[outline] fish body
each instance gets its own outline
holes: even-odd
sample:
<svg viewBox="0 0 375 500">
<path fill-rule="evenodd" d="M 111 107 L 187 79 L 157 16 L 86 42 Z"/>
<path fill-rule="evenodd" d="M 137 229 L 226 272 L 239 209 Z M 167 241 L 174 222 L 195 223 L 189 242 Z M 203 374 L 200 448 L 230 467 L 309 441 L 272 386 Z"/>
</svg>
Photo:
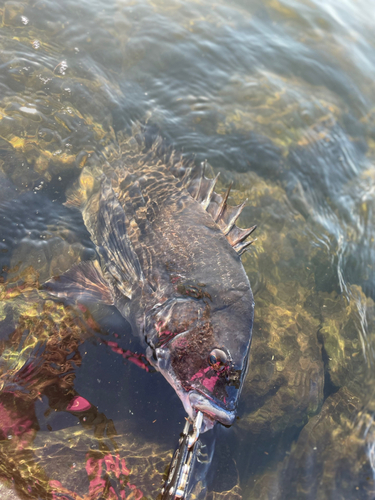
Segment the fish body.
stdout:
<svg viewBox="0 0 375 500">
<path fill-rule="evenodd" d="M 67 205 L 78 207 L 98 251 L 99 260 L 80 263 L 63 275 L 50 281 L 46 286 L 57 296 L 73 296 L 78 300 L 98 300 L 115 305 L 132 326 L 133 333 L 144 343 L 148 360 L 168 381 L 174 388 L 191 419 L 199 409 L 204 413 L 203 431 L 212 427 L 217 420 L 227 426 L 234 422 L 237 403 L 247 367 L 253 322 L 254 302 L 250 284 L 241 262 L 240 255 L 249 244 L 246 239 L 255 227 L 245 230 L 239 229 L 234 222 L 244 206 L 230 207 L 227 203 L 228 193 L 223 198 L 214 191 L 216 179 L 207 179 L 204 173 L 204 165 L 197 166 L 165 147 L 160 137 L 148 148 L 146 131 L 139 128 L 138 133 L 122 146 L 123 151 L 118 159 L 99 168 L 85 168 L 77 183 L 68 195 Z"/>
</svg>

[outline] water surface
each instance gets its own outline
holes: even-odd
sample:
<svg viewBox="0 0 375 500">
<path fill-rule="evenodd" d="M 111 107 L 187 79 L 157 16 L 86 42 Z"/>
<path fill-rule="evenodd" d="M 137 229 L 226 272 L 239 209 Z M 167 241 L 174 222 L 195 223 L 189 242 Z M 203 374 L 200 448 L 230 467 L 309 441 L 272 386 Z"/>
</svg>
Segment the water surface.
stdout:
<svg viewBox="0 0 375 500">
<path fill-rule="evenodd" d="M 0 470 L 4 498 L 69 498 L 80 499 L 138 497 L 154 498 L 185 418 L 180 401 L 162 376 L 146 372 L 127 360 L 125 351 L 142 351 L 125 320 L 112 307 L 75 308 L 49 301 L 37 288 L 49 277 L 63 272 L 76 262 L 92 258 L 94 250 L 79 213 L 64 206 L 66 191 L 85 165 L 115 154 L 119 134 L 129 134 L 134 121 L 150 119 L 174 147 L 199 161 L 207 159 L 214 172 L 221 171 L 219 190 L 234 182 L 230 202 L 249 201 L 240 221 L 243 228 L 258 223 L 257 241 L 242 259 L 255 293 L 256 306 L 250 366 L 240 404 L 238 421 L 231 429 L 217 428 L 217 447 L 208 477 L 210 498 L 277 499 L 374 499 L 374 305 L 375 79 L 375 6 L 362 0 L 330 1 L 114 1 L 0 1 L 0 268 L 1 429 Z"/>
</svg>

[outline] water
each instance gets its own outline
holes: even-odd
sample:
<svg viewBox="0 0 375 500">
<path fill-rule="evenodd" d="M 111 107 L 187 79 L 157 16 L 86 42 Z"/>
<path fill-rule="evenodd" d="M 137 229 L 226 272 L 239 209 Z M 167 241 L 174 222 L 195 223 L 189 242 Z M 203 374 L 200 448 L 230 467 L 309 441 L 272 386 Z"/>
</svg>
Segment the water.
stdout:
<svg viewBox="0 0 375 500">
<path fill-rule="evenodd" d="M 184 420 L 182 405 L 162 376 L 151 374 L 126 361 L 120 352 L 140 349 L 127 324 L 114 309 L 97 306 L 80 312 L 48 302 L 35 287 L 45 280 L 92 256 L 93 248 L 79 214 L 63 206 L 65 192 L 86 162 L 116 149 L 116 133 L 149 116 L 175 148 L 209 162 L 221 175 L 220 190 L 233 180 L 232 202 L 249 200 L 240 222 L 243 227 L 258 224 L 257 241 L 243 259 L 255 293 L 256 311 L 250 367 L 239 408 L 239 421 L 230 429 L 218 428 L 215 458 L 208 477 L 211 498 L 275 499 L 374 499 L 374 323 L 375 277 L 374 273 L 375 107 L 374 5 L 363 0 L 215 2 L 191 1 L 31 1 L 1 1 L 0 69 L 0 266 L 4 266 L 1 281 L 11 283 L 6 291 L 0 281 L 1 414 L 2 434 L 0 468 L 2 498 L 51 498 L 51 490 L 70 499 L 74 490 L 80 498 L 121 498 L 120 472 L 147 495 L 155 495 Z M 74 396 L 93 405 L 86 413 L 64 411 Z M 98 479 L 96 466 L 108 471 L 106 487 Z M 115 353 L 107 342 L 117 343 L 123 351 Z M 30 359 L 36 362 L 35 372 L 28 370 Z M 122 457 L 131 471 L 130 477 L 121 464 Z"/>
</svg>

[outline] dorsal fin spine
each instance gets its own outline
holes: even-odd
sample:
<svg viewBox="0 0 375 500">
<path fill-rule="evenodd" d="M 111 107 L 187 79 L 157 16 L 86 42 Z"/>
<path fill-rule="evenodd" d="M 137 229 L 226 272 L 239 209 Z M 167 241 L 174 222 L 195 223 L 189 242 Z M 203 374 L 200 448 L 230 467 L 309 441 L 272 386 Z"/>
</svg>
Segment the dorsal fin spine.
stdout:
<svg viewBox="0 0 375 500">
<path fill-rule="evenodd" d="M 224 196 L 220 205 L 217 213 L 213 220 L 216 222 L 218 222 L 222 215 L 225 209 L 230 192 L 233 185 L 233 182 L 231 182 Z"/>
<path fill-rule="evenodd" d="M 255 239 L 253 240 L 251 240 L 243 242 L 238 244 L 233 247 L 239 256 L 240 256 L 245 252 L 246 252 L 249 246 L 257 240 Z"/>
<path fill-rule="evenodd" d="M 243 229 L 236 226 L 236 222 L 245 205 L 246 201 L 237 206 L 229 206 L 228 199 L 233 185 L 232 181 L 224 195 L 214 192 L 219 174 L 210 179 L 204 175 L 207 170 L 207 160 L 197 164 L 192 156 L 188 157 L 181 153 L 176 153 L 161 136 L 159 131 L 155 137 L 153 127 L 148 130 L 152 133 L 147 136 L 148 125 L 142 125 L 136 122 L 133 134 L 139 146 L 137 151 L 144 151 L 138 161 L 138 167 L 148 162 L 159 165 L 163 163 L 169 171 L 178 180 L 177 187 L 186 189 L 190 194 L 210 215 L 225 236 L 228 242 L 240 256 L 256 240 L 244 241 L 256 228 L 256 224 L 248 229 Z M 72 205 L 78 202 L 72 199 Z M 147 143 L 147 138 L 152 140 Z"/>
<path fill-rule="evenodd" d="M 243 229 L 237 228 L 237 230 L 239 233 L 237 237 L 232 241 L 231 240 L 231 244 L 234 248 L 238 243 L 240 243 L 246 239 L 257 227 L 257 225 L 255 225 L 247 229 Z"/>
<path fill-rule="evenodd" d="M 191 180 L 190 177 L 192 171 L 192 167 L 189 167 L 186 169 L 181 182 L 182 182 L 182 187 L 187 187 Z"/>
<path fill-rule="evenodd" d="M 218 179 L 220 175 L 220 171 L 216 176 L 211 182 L 211 185 L 209 190 L 205 198 L 202 202 L 202 205 L 206 211 L 211 201 L 214 190 Z"/>
<path fill-rule="evenodd" d="M 232 217 L 225 228 L 223 230 L 224 235 L 227 235 L 231 230 L 234 226 L 236 221 L 241 213 L 247 202 L 247 200 L 246 199 L 243 203 L 238 206 L 234 213 Z"/>
<path fill-rule="evenodd" d="M 206 161 L 201 163 L 201 174 L 200 176 L 198 188 L 196 193 L 195 198 L 197 201 L 199 198 L 199 196 L 202 184 L 202 181 L 204 177 L 206 166 Z"/>
</svg>

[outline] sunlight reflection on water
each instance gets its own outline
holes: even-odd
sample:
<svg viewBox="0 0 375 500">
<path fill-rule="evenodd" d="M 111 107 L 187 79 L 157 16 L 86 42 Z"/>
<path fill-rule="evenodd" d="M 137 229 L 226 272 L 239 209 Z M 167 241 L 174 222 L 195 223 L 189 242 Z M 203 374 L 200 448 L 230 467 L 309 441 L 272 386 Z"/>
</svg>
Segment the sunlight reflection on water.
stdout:
<svg viewBox="0 0 375 500">
<path fill-rule="evenodd" d="M 197 162 L 207 159 L 216 174 L 220 170 L 219 191 L 233 181 L 232 204 L 250 200 L 240 219 L 243 227 L 258 223 L 257 242 L 242 260 L 256 291 L 256 312 L 250 368 L 239 410 L 239 420 L 231 430 L 220 429 L 211 476 L 212 492 L 232 491 L 226 498 L 358 498 L 374 498 L 374 309 L 375 292 L 374 209 L 375 109 L 374 4 L 363 1 L 284 0 L 217 2 L 168 0 L 69 2 L 31 1 L 0 1 L 2 28 L 0 36 L 0 252 L 0 344 L 3 362 L 0 378 L 7 383 L 17 376 L 20 392 L 12 407 L 4 388 L 0 397 L 7 419 L 29 412 L 31 425 L 22 441 L 3 440 L 0 447 L 2 460 L 16 465 L 23 445 L 29 471 L 3 472 L 10 482 L 15 473 L 21 491 L 33 498 L 44 494 L 49 480 L 60 481 L 58 467 L 65 467 L 67 492 L 76 484 L 80 496 L 89 491 L 84 456 L 94 441 L 92 428 L 106 434 L 108 450 L 113 444 L 113 420 L 123 436 L 120 448 L 134 466 L 134 481 L 144 476 L 158 482 L 185 415 L 172 389 L 160 378 L 123 363 L 104 341 L 119 343 L 122 350 L 140 347 L 129 335 L 129 326 L 112 310 L 95 306 L 91 312 L 56 309 L 44 302 L 36 289 L 45 280 L 68 269 L 75 261 L 91 259 L 94 251 L 79 214 L 62 207 L 66 191 L 83 167 L 116 155 L 119 132 L 148 115 L 177 150 L 196 155 Z M 69 338 L 70 355 L 82 358 L 76 365 L 59 353 L 61 365 L 70 366 L 63 384 L 50 377 L 57 365 L 45 363 L 30 385 L 23 386 L 26 355 L 38 338 L 45 342 L 43 324 L 49 317 L 58 323 L 58 335 L 65 335 L 75 321 L 92 333 L 89 339 Z M 93 406 L 87 416 L 97 421 L 77 436 L 70 428 L 81 420 L 70 412 L 65 390 Z M 60 462 L 48 464 L 47 455 L 59 449 Z M 30 481 L 36 474 L 41 488 L 30 492 Z M 80 473 L 68 468 L 75 452 Z M 73 436 L 78 449 L 65 443 Z M 144 458 L 156 450 L 149 462 Z"/>
</svg>

